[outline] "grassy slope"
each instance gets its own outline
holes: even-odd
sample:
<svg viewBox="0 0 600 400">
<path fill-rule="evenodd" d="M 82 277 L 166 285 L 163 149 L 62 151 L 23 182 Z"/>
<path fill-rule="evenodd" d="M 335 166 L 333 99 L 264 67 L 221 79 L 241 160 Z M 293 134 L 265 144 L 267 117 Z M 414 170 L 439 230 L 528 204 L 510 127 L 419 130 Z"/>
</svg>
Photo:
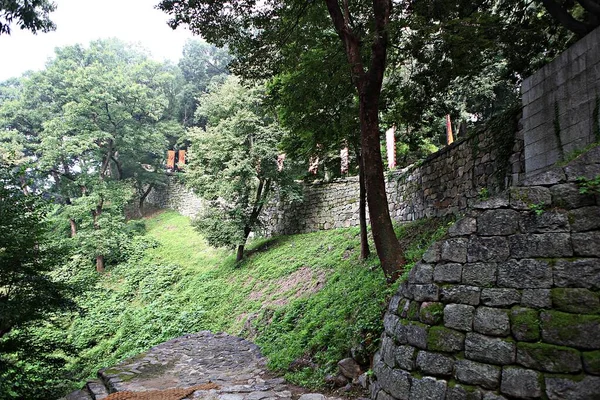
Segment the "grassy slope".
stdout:
<svg viewBox="0 0 600 400">
<path fill-rule="evenodd" d="M 97 279 L 95 287 L 82 297 L 81 303 L 87 313 L 75 319 L 69 329 L 70 340 L 81 350 L 78 357 L 72 359 L 71 369 L 79 379 L 93 375 L 97 369 L 115 364 L 124 358 L 142 352 L 152 346 L 183 334 L 202 330 L 221 331 L 248 336 L 260 345 L 272 368 L 284 371 L 292 361 L 301 357 L 317 363 L 320 367 L 297 371 L 288 375 L 293 381 L 314 386 L 322 381 L 323 374 L 332 369 L 340 358 L 347 356 L 350 346 L 359 343 L 375 349 L 381 329 L 381 316 L 387 297 L 395 288 L 387 286 L 374 257 L 365 263 L 358 262 L 359 236 L 357 228 L 318 232 L 256 241 L 249 247 L 247 259 L 238 266 L 229 252 L 209 248 L 203 239 L 191 227 L 188 219 L 173 212 L 164 212 L 146 221 L 152 245 L 148 246 L 147 239 L 139 242 L 129 262 L 110 269 L 104 277 Z M 400 228 L 400 236 L 411 236 L 413 257 L 418 257 L 431 239 L 431 232 L 441 231 L 436 224 L 418 223 L 415 229 Z"/>
</svg>

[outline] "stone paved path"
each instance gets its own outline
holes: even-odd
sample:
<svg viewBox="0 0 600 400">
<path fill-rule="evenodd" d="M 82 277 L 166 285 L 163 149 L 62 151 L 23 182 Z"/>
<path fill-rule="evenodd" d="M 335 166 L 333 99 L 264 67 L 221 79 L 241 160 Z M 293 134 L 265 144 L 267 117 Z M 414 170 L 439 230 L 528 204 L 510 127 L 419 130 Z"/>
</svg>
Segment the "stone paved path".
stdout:
<svg viewBox="0 0 600 400">
<path fill-rule="evenodd" d="M 236 400 L 339 400 L 320 394 L 307 392 L 300 388 L 287 384 L 283 378 L 276 377 L 266 370 L 265 358 L 261 356 L 257 346 L 243 339 L 222 333 L 216 334 L 206 331 L 199 333 L 186 335 L 161 344 L 114 367 L 98 371 L 99 381 L 88 382 L 86 389 L 67 395 L 66 400 L 104 399 L 111 393 L 128 391 L 138 392 L 176 388 L 185 388 L 211 382 L 217 385 L 219 389 L 198 390 L 185 399 Z"/>
</svg>

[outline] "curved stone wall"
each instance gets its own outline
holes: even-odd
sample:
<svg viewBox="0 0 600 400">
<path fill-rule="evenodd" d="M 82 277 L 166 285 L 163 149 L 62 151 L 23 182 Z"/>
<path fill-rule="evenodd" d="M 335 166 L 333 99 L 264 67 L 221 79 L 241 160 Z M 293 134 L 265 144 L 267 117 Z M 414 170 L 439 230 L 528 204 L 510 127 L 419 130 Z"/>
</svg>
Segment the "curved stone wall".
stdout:
<svg viewBox="0 0 600 400">
<path fill-rule="evenodd" d="M 372 397 L 377 400 L 406 399 L 551 399 L 600 399 L 600 196 L 596 194 L 581 194 L 575 180 L 582 175 L 589 179 L 600 176 L 600 148 L 596 148 L 565 168 L 557 168 L 526 181 L 526 186 L 512 188 L 505 194 L 479 203 L 449 229 L 449 238 L 434 244 L 414 268 L 391 301 L 384 320 L 385 329 L 380 350 L 374 360 L 375 382 L 372 387 Z"/>
</svg>

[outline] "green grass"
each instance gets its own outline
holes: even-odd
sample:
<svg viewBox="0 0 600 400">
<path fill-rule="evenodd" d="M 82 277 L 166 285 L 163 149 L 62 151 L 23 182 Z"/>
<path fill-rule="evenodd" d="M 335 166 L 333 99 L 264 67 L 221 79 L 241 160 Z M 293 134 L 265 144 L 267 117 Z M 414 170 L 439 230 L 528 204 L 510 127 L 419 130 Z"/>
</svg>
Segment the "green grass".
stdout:
<svg viewBox="0 0 600 400">
<path fill-rule="evenodd" d="M 147 235 L 136 238 L 133 248 L 128 251 L 130 261 L 108 269 L 105 275 L 98 277 L 87 271 L 79 273 L 96 282 L 78 298 L 84 313 L 73 317 L 66 329 L 68 340 L 78 351 L 78 355 L 69 359 L 70 378 L 77 383 L 94 375 L 99 368 L 110 367 L 155 345 L 181 335 L 202 330 L 222 331 L 247 337 L 259 345 L 271 368 L 284 373 L 293 382 L 314 387 L 322 385 L 324 374 L 334 371 L 338 360 L 348 356 L 351 347 L 360 344 L 372 353 L 376 350 L 382 329 L 382 315 L 389 297 L 398 286 L 388 286 L 375 256 L 363 262 L 358 260 L 360 249 L 358 228 L 341 229 L 267 239 L 255 239 L 248 247 L 246 260 L 236 264 L 234 255 L 227 250 L 210 248 L 191 226 L 187 218 L 170 211 L 158 214 L 146 221 Z M 425 250 L 433 237 L 438 237 L 448 224 L 444 221 L 418 223 L 397 228 L 403 245 L 408 248 L 407 257 L 413 263 Z M 288 371 L 289 364 L 298 359 L 308 360 L 318 367 Z"/>
</svg>

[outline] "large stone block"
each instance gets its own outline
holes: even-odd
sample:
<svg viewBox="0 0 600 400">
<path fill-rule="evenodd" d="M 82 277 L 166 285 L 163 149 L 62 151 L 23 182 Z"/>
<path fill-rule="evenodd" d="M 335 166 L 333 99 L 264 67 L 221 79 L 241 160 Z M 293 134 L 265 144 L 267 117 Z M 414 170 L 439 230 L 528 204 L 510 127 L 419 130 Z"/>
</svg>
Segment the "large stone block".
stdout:
<svg viewBox="0 0 600 400">
<path fill-rule="evenodd" d="M 416 350 L 413 346 L 400 345 L 395 350 L 395 361 L 397 365 L 401 368 L 405 370 L 412 371 L 415 367 L 415 360 Z"/>
<path fill-rule="evenodd" d="M 475 331 L 486 335 L 499 336 L 506 336 L 510 334 L 510 324 L 507 310 L 487 307 L 478 307 L 475 313 L 475 319 L 474 317 L 473 327 Z"/>
<path fill-rule="evenodd" d="M 541 371 L 555 373 L 576 373 L 580 372 L 582 368 L 581 357 L 579 351 L 567 347 L 551 345 L 543 343 L 526 343 L 522 342 L 517 344 L 517 363 L 526 367 L 535 369 Z"/>
<path fill-rule="evenodd" d="M 387 335 L 393 337 L 394 333 L 396 332 L 396 328 L 399 321 L 399 318 L 395 315 L 388 312 L 388 313 L 385 314 L 383 323 L 384 327 L 384 331 L 385 331 Z"/>
<path fill-rule="evenodd" d="M 465 355 L 468 359 L 492 364 L 505 365 L 514 363 L 516 356 L 516 348 L 515 343 L 498 338 L 486 336 L 476 333 L 467 333 L 465 341 Z"/>
<path fill-rule="evenodd" d="M 428 333 L 429 326 L 416 322 L 410 322 L 406 327 L 407 342 L 411 345 L 417 347 L 421 349 L 427 349 Z"/>
<path fill-rule="evenodd" d="M 556 185 L 551 188 L 552 198 L 552 204 L 555 206 L 567 209 L 572 209 L 595 205 L 595 200 L 593 195 L 585 194 L 581 194 L 576 184 L 572 183 L 562 184 Z"/>
<path fill-rule="evenodd" d="M 458 352 L 463 350 L 464 348 L 465 335 L 463 333 L 443 327 L 436 326 L 430 328 L 428 334 L 427 349 L 431 351 L 452 352 Z"/>
<path fill-rule="evenodd" d="M 462 331 L 471 331 L 473 328 L 473 318 L 475 309 L 473 306 L 460 304 L 448 304 L 444 309 L 444 326 L 454 329 Z"/>
<path fill-rule="evenodd" d="M 435 263 L 440 261 L 441 259 L 441 254 L 442 242 L 436 242 L 428 248 L 424 254 L 422 258 L 423 261 L 427 263 Z"/>
<path fill-rule="evenodd" d="M 489 236 L 510 235 L 517 232 L 520 218 L 520 214 L 516 211 L 511 209 L 500 209 L 496 210 L 489 210 L 482 213 L 477 219 L 478 235 Z"/>
<path fill-rule="evenodd" d="M 600 350 L 596 351 L 586 352 L 582 353 L 582 358 L 584 370 L 587 374 L 600 375 Z"/>
<path fill-rule="evenodd" d="M 428 284 L 432 283 L 433 279 L 433 268 L 431 265 L 419 262 L 414 265 L 414 266 L 409 273 L 408 280 L 409 284 Z"/>
<path fill-rule="evenodd" d="M 520 230 L 524 233 L 539 233 L 562 232 L 569 232 L 569 224 L 566 212 L 556 211 L 545 211 L 539 214 L 533 212 L 525 214 L 520 222 Z"/>
<path fill-rule="evenodd" d="M 572 231 L 577 232 L 583 232 L 593 230 L 600 230 L 600 207 L 593 206 L 591 207 L 585 207 L 573 210 L 569 212 L 568 216 L 570 223 Z"/>
<path fill-rule="evenodd" d="M 482 395 L 481 391 L 472 387 L 464 387 L 459 384 L 455 384 L 457 385 L 447 387 L 446 400 L 482 400 Z"/>
<path fill-rule="evenodd" d="M 484 288 L 481 292 L 480 300 L 483 305 L 495 307 L 509 306 L 520 303 L 521 299 L 521 294 L 518 290 L 514 289 L 494 288 Z"/>
<path fill-rule="evenodd" d="M 476 385 L 489 389 L 496 389 L 499 385 L 501 373 L 501 368 L 468 360 L 457 360 L 455 367 L 455 378 L 459 381 L 467 384 Z"/>
<path fill-rule="evenodd" d="M 589 231 L 591 232 L 579 233 L 572 233 L 572 239 L 573 249 L 576 256 L 581 256 L 600 257 L 600 231 Z"/>
<path fill-rule="evenodd" d="M 448 230 L 448 232 L 451 237 L 460 236 L 464 236 L 469 235 L 477 231 L 477 222 L 475 218 L 469 217 L 464 217 L 455 222 Z"/>
<path fill-rule="evenodd" d="M 526 289 L 522 291 L 521 298 L 521 305 L 525 307 L 544 308 L 550 308 L 551 304 L 550 289 Z"/>
<path fill-rule="evenodd" d="M 462 272 L 462 283 L 469 285 L 480 286 L 490 286 L 496 284 L 497 264 L 495 263 L 468 263 L 464 265 Z"/>
<path fill-rule="evenodd" d="M 532 204 L 543 206 L 549 206 L 551 203 L 551 194 L 549 189 L 541 186 L 531 186 L 527 187 L 510 187 L 510 205 L 515 209 L 528 210 Z"/>
<path fill-rule="evenodd" d="M 418 302 L 429 301 L 439 301 L 439 287 L 435 284 L 409 284 L 409 289 L 412 294 L 413 299 Z"/>
<path fill-rule="evenodd" d="M 600 312 L 600 302 L 598 294 L 587 289 L 579 288 L 556 288 L 551 290 L 551 295 L 553 307 L 558 310 L 573 313 L 586 313 L 591 314 Z"/>
<path fill-rule="evenodd" d="M 582 379 L 566 377 L 558 377 L 546 376 L 545 379 L 546 394 L 549 400 L 597 400 L 600 392 L 600 377 L 587 376 Z"/>
<path fill-rule="evenodd" d="M 511 328 L 513 336 L 520 341 L 537 341 L 540 337 L 540 326 L 539 315 L 537 311 L 532 309 L 527 308 L 515 307 L 510 311 Z"/>
<path fill-rule="evenodd" d="M 447 382 L 443 380 L 438 380 L 432 377 L 424 377 L 420 379 L 413 378 L 412 381 L 410 393 L 410 398 L 413 399 L 444 400 L 446 396 L 446 392 Z"/>
<path fill-rule="evenodd" d="M 395 369 L 393 370 L 387 367 L 374 369 L 379 385 L 387 392 L 396 399 L 401 400 L 409 400 L 410 390 L 410 374 L 404 371 Z"/>
<path fill-rule="evenodd" d="M 441 288 L 440 293 L 440 300 L 445 303 L 454 303 L 474 305 L 478 305 L 480 300 L 481 289 L 476 286 L 458 285 L 446 285 Z"/>
<path fill-rule="evenodd" d="M 436 265 L 434 270 L 433 277 L 434 282 L 445 283 L 460 283 L 462 275 L 462 265 L 458 263 L 448 263 L 446 264 L 440 264 Z"/>
<path fill-rule="evenodd" d="M 448 357 L 438 353 L 424 351 L 420 351 L 416 360 L 417 367 L 426 374 L 441 376 L 449 376 L 452 374 L 454 366 L 454 360 L 452 357 Z"/>
<path fill-rule="evenodd" d="M 541 311 L 540 316 L 542 333 L 542 337 L 545 342 L 554 344 L 593 350 L 600 348 L 600 316 L 593 315 L 571 314 L 555 311 Z"/>
<path fill-rule="evenodd" d="M 530 259 L 525 259 L 517 261 L 512 259 L 498 265 L 498 275 L 497 282 L 499 287 L 508 287 L 520 289 L 533 288 L 537 289 L 542 288 L 550 288 L 552 285 L 552 268 L 548 262 L 540 260 Z"/>
<path fill-rule="evenodd" d="M 553 268 L 554 276 L 554 285 L 558 287 L 576 287 L 593 289 L 595 290 L 600 289 L 600 259 L 594 258 L 589 258 L 587 259 L 563 260 L 557 260 Z"/>
<path fill-rule="evenodd" d="M 541 377 L 539 373 L 535 371 L 526 369 L 511 367 L 503 367 L 500 391 L 505 394 L 520 399 L 530 399 L 539 398 L 542 394 L 540 380 Z"/>
<path fill-rule="evenodd" d="M 420 322 L 430 325 L 437 325 L 443 318 L 443 313 L 444 307 L 442 303 L 436 302 L 422 302 L 419 313 L 419 318 Z"/>
<path fill-rule="evenodd" d="M 504 261 L 509 258 L 510 253 L 509 244 L 506 238 L 497 236 L 499 237 L 473 237 L 469 240 L 468 247 L 468 260 L 470 263 L 479 261 L 490 262 Z"/>
<path fill-rule="evenodd" d="M 380 352 L 381 358 L 387 366 L 391 368 L 395 367 L 395 348 L 394 341 L 388 337 L 384 337 L 382 341 Z"/>
<path fill-rule="evenodd" d="M 567 233 L 547 233 L 543 234 L 520 234 L 509 236 L 510 256 L 516 258 L 541 257 L 569 257 L 573 255 L 570 235 Z"/>
<path fill-rule="evenodd" d="M 467 240 L 463 238 L 455 238 L 453 239 L 448 239 L 442 242 L 441 259 L 445 261 L 463 263 L 467 261 Z"/>
</svg>

